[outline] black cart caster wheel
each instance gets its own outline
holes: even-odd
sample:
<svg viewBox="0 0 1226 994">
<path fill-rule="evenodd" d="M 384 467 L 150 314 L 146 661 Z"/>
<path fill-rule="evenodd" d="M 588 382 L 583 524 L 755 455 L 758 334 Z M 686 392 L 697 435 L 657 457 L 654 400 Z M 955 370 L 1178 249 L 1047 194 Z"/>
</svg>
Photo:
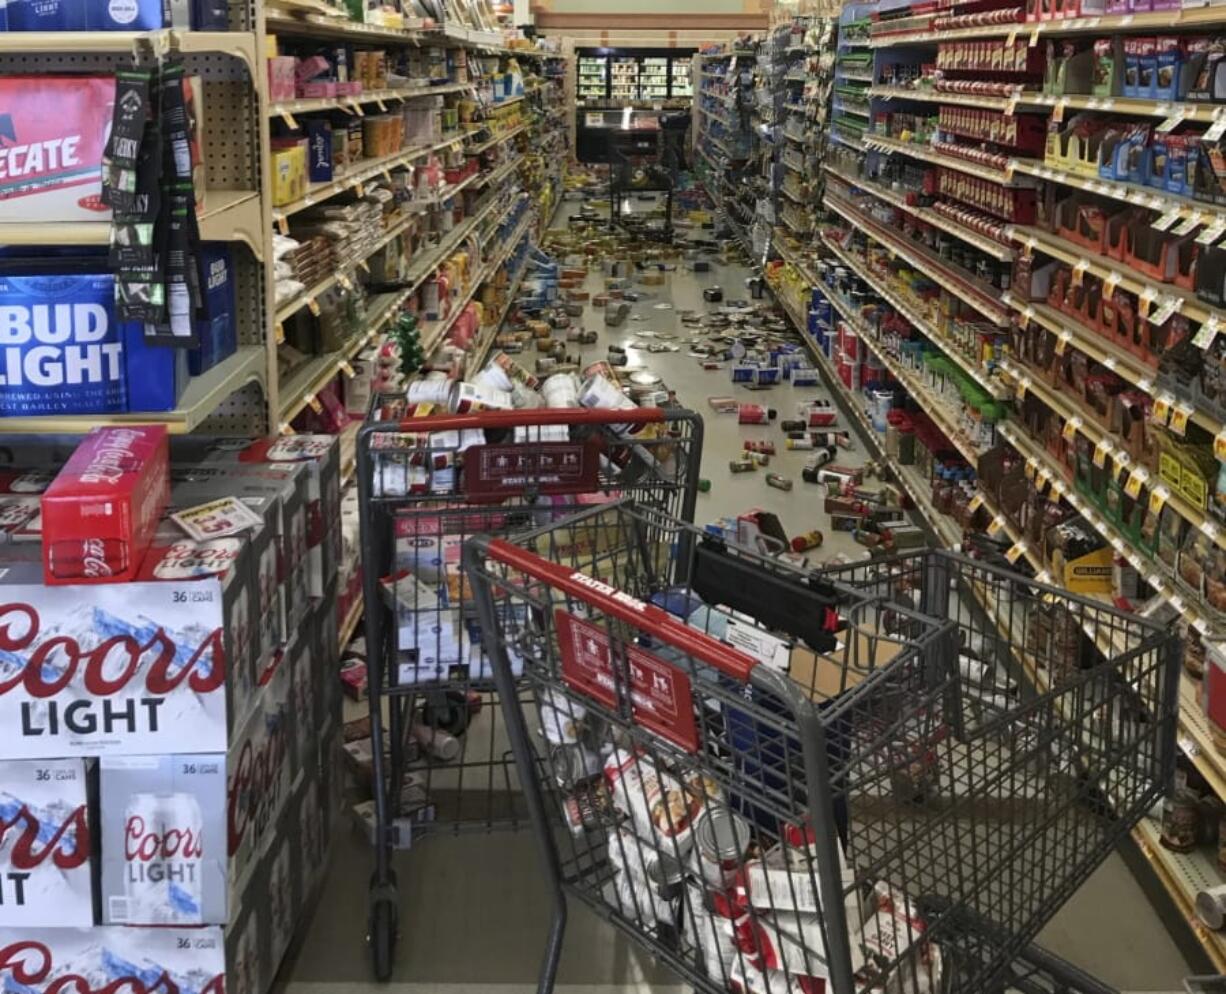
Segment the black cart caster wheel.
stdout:
<svg viewBox="0 0 1226 994">
<path fill-rule="evenodd" d="M 377 980 L 386 982 L 392 975 L 395 956 L 395 946 L 398 933 L 398 908 L 395 902 L 386 898 L 374 899 L 371 907 L 368 940 L 370 946 L 374 973 Z"/>
</svg>

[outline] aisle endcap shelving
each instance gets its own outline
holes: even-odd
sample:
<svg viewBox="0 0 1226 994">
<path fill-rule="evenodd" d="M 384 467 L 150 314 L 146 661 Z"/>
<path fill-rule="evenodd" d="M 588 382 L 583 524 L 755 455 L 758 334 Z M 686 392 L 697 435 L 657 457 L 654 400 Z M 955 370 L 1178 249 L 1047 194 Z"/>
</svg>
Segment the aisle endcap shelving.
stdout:
<svg viewBox="0 0 1226 994">
<path fill-rule="evenodd" d="M 256 46 L 254 33 L 237 31 L 202 31 L 169 28 L 149 31 L 7 32 L 3 33 L 3 50 L 6 55 L 25 53 L 47 54 L 127 53 L 137 57 L 147 53 L 160 58 L 172 53 L 187 54 L 219 53 L 232 56 L 243 60 L 254 79 L 256 63 Z"/>
</svg>

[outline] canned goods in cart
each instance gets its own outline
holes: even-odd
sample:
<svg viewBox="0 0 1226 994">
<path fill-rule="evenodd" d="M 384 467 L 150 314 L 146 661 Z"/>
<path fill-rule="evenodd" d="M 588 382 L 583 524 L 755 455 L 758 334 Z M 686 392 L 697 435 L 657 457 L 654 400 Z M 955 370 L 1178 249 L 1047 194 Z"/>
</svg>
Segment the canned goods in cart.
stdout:
<svg viewBox="0 0 1226 994">
<path fill-rule="evenodd" d="M 601 773 L 602 767 L 601 757 L 580 741 L 553 745 L 550 750 L 550 758 L 555 777 L 562 788 L 571 788 Z"/>
<path fill-rule="evenodd" d="M 712 887 L 724 889 L 732 885 L 741 869 L 752 835 L 748 822 L 739 814 L 724 806 L 711 806 L 704 810 L 694 822 L 694 862 L 701 878 Z"/>
</svg>

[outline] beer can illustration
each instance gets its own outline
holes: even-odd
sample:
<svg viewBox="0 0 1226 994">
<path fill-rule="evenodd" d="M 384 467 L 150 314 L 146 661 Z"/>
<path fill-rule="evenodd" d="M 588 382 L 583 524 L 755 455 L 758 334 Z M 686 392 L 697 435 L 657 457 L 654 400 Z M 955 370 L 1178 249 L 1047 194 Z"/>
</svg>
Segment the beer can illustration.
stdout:
<svg viewBox="0 0 1226 994">
<path fill-rule="evenodd" d="M 198 798 L 188 793 L 134 793 L 128 802 L 124 820 L 124 895 L 110 897 L 110 917 L 112 921 L 156 925 L 188 925 L 204 923 L 202 866 L 204 857 L 203 820 Z"/>
</svg>

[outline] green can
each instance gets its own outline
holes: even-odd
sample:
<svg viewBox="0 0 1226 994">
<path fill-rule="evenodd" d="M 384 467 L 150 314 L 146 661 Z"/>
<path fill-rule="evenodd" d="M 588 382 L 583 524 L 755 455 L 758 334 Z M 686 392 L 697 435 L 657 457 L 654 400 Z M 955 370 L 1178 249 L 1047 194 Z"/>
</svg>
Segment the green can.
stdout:
<svg viewBox="0 0 1226 994">
<path fill-rule="evenodd" d="M 768 473 L 765 478 L 768 486 L 784 491 L 791 491 L 793 488 L 793 480 L 774 473 Z"/>
</svg>

